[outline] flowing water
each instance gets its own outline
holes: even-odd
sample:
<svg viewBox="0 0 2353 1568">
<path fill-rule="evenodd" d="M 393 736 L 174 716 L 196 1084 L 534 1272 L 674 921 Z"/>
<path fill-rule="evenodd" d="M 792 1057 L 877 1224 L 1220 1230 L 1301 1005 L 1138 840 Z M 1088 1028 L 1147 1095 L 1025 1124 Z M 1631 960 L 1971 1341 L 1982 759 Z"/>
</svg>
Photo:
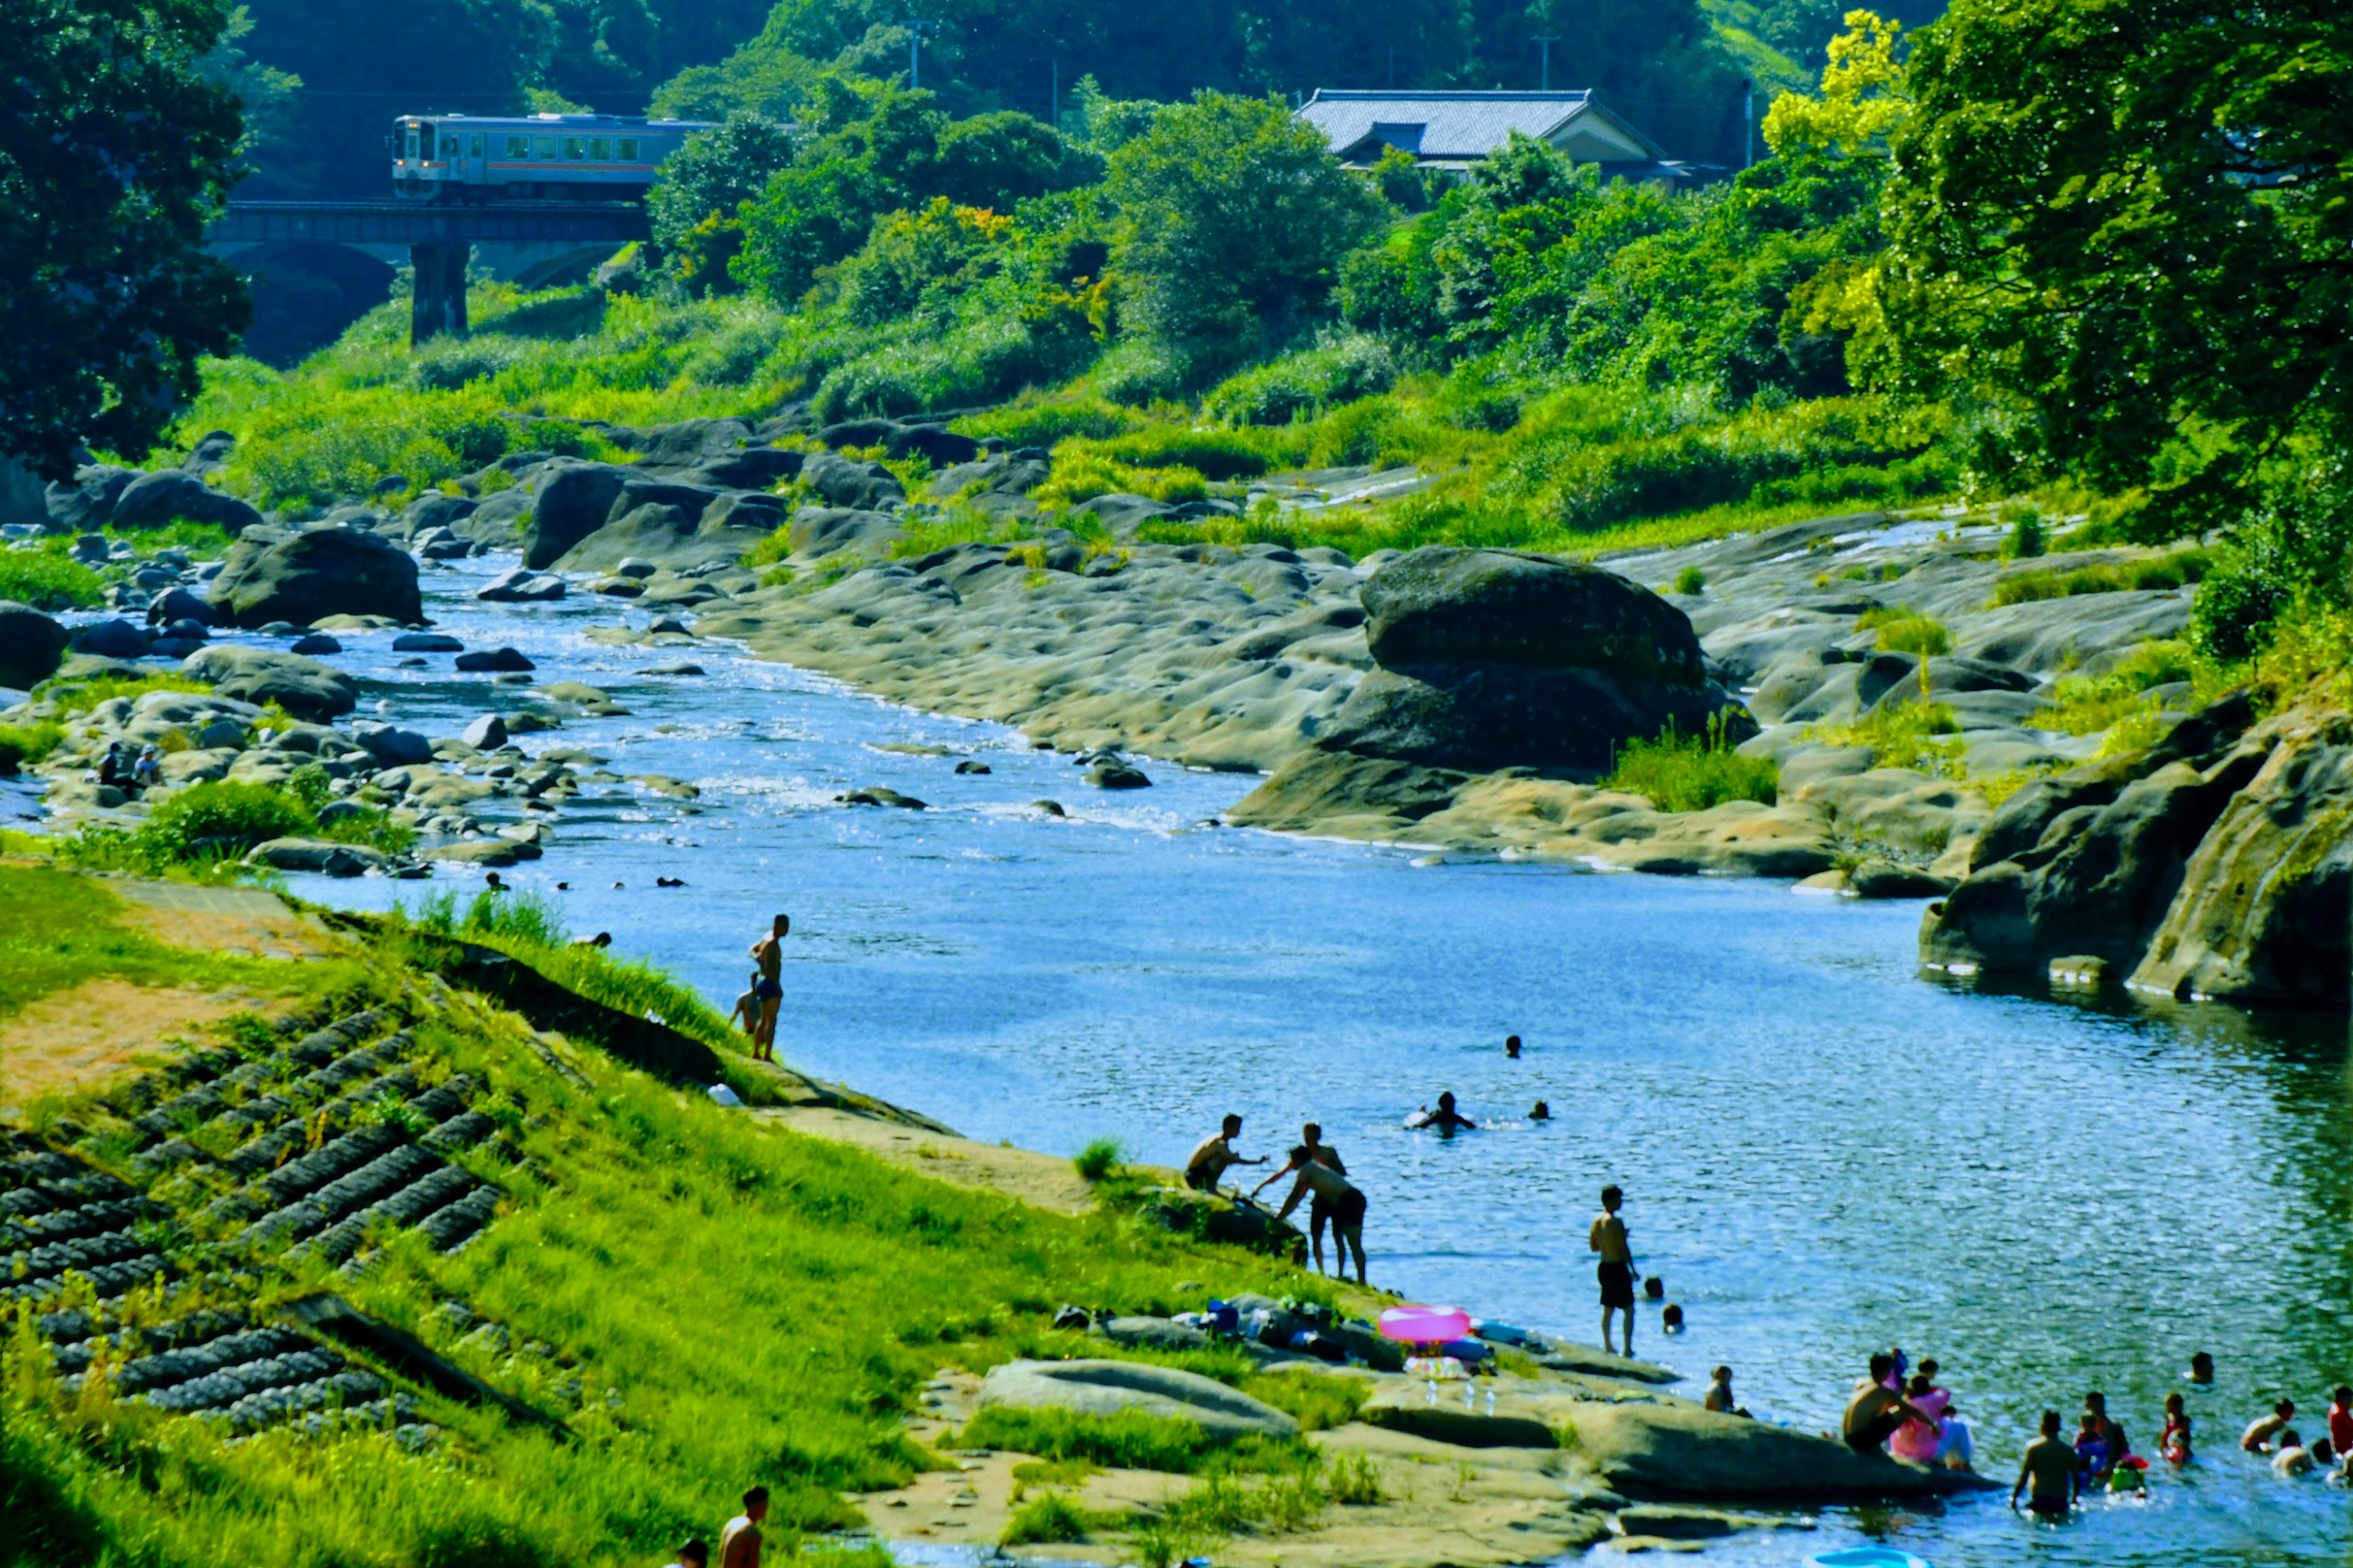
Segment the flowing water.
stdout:
<svg viewBox="0 0 2353 1568">
<path fill-rule="evenodd" d="M 1244 1148 L 1277 1152 L 1314 1118 L 1371 1196 L 1372 1278 L 1416 1297 L 1594 1340 L 1599 1318 L 1584 1233 L 1604 1182 L 1622 1183 L 1638 1259 L 1689 1312 L 1689 1331 L 1669 1340 L 1647 1304 L 1638 1348 L 1695 1375 L 1728 1362 L 1750 1409 L 1813 1430 L 1831 1426 L 1867 1352 L 1892 1344 L 1940 1360 L 1989 1470 L 2007 1483 L 2036 1415 L 2100 1387 L 2143 1451 L 2192 1350 L 2217 1356 L 2216 1386 L 2190 1392 L 2200 1460 L 2057 1530 L 2019 1521 L 1995 1495 L 1919 1510 L 1825 1511 L 1819 1528 L 1710 1545 L 1716 1563 L 1781 1563 L 1868 1534 L 1950 1565 L 2341 1563 L 2353 1499 L 2344 1489 L 2277 1481 L 2234 1442 L 2243 1423 L 2287 1392 L 2308 1437 L 2322 1430 L 2327 1388 L 2353 1372 L 2346 1334 L 2353 1266 L 2347 1040 L 2343 1021 L 2174 1007 L 2104 1011 L 1938 984 L 1914 968 L 1918 906 L 1797 897 L 1778 884 L 1592 874 L 1203 827 L 1253 782 L 1146 761 L 1152 790 L 1105 795 L 1007 729 L 894 709 L 810 675 L 704 647 L 702 679 L 639 675 L 659 655 L 585 641 L 587 627 L 649 616 L 596 601 L 500 609 L 465 596 L 493 563 L 429 572 L 430 615 L 472 647 L 513 643 L 554 679 L 604 686 L 634 712 L 526 739 L 526 748 L 586 747 L 621 773 L 669 773 L 702 786 L 695 807 L 617 786 L 568 805 L 545 858 L 504 874 L 560 901 L 569 924 L 680 973 L 723 1010 L 746 980 L 745 949 L 776 910 L 792 913 L 780 1044 L 793 1064 L 937 1115 L 969 1135 L 1064 1152 L 1107 1134 L 1144 1160 L 1175 1163 L 1229 1109 L 1248 1117 Z M 352 636 L 341 660 L 399 721 L 439 734 L 521 697 L 481 678 L 398 668 L 387 637 Z M 356 908 L 416 899 L 429 885 L 297 878 L 304 895 Z M 1400 1129 L 1400 1117 L 1451 1088 L 1481 1130 L 1448 1140 Z M 833 795 L 881 784 L 932 803 L 923 813 L 839 806 Z"/>
</svg>

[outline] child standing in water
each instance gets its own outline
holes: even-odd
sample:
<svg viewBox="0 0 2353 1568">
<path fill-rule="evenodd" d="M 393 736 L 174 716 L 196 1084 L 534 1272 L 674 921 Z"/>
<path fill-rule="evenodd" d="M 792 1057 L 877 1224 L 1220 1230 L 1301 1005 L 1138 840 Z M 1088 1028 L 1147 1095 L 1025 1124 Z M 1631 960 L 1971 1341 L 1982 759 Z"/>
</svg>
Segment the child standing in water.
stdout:
<svg viewBox="0 0 2353 1568">
<path fill-rule="evenodd" d="M 2160 1454 L 2168 1461 L 2177 1466 L 2185 1465 L 2192 1459 L 2192 1423 L 2187 1415 L 2183 1395 L 2178 1391 L 2168 1394 L 2164 1407 L 2166 1421 L 2160 1438 Z"/>
</svg>

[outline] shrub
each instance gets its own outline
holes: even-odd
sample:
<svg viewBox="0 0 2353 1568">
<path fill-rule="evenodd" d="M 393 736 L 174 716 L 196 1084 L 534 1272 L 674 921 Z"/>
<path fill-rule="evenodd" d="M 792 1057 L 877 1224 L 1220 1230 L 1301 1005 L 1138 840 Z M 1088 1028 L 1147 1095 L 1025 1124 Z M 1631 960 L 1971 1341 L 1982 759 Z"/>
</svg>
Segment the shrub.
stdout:
<svg viewBox="0 0 2353 1568">
<path fill-rule="evenodd" d="M 62 728 L 53 721 L 40 721 L 24 725 L 0 725 L 0 776 L 14 775 L 24 766 L 38 763 L 56 748 L 63 737 Z"/>
<path fill-rule="evenodd" d="M 1018 398 L 1007 406 L 954 420 L 949 428 L 979 439 L 997 438 L 1016 447 L 1050 447 L 1070 437 L 1103 439 L 1136 428 L 1137 416 L 1101 398 L 1080 396 L 1039 397 L 1033 395 Z"/>
<path fill-rule="evenodd" d="M 1673 591 L 1679 595 L 1698 595 L 1704 592 L 1705 577 L 1704 572 L 1695 565 L 1687 565 L 1677 574 L 1672 585 Z"/>
<path fill-rule="evenodd" d="M 1387 346 L 1377 339 L 1355 334 L 1332 344 L 1278 359 L 1233 376 L 1203 397 L 1202 412 L 1230 425 L 1284 426 L 1296 418 L 1386 392 L 1397 380 L 1398 367 Z"/>
<path fill-rule="evenodd" d="M 2144 694 L 2155 687 L 2196 680 L 2201 672 L 2196 652 L 2185 642 L 2167 640 L 2142 645 L 2103 676 L 2063 679 L 2052 689 L 2051 703 L 2035 717 L 2042 727 L 2080 736 L 2106 731 L 2131 715 L 2149 709 Z"/>
<path fill-rule="evenodd" d="M 1727 721 L 1728 709 L 1713 717 L 1702 736 L 1681 736 L 1671 726 L 1654 741 L 1631 740 L 1620 752 L 1615 768 L 1602 782 L 1603 787 L 1648 796 L 1657 809 L 1669 812 L 1701 811 L 1731 800 L 1751 800 L 1768 806 L 1778 803 L 1778 764 L 1770 759 L 1743 756 L 1736 752 Z"/>
<path fill-rule="evenodd" d="M 1050 1459 L 1085 1459 L 1106 1467 L 1187 1473 L 1198 1468 L 1218 1445 L 1197 1422 L 1125 1410 L 1106 1416 L 1061 1409 L 997 1406 L 981 1411 L 965 1426 L 957 1446 L 1007 1449 Z"/>
<path fill-rule="evenodd" d="M 1207 481 L 1200 473 L 1187 467 L 1138 468 L 1116 460 L 1081 442 L 1066 442 L 1055 451 L 1050 478 L 1032 493 L 1043 505 L 1074 505 L 1108 494 L 1140 494 L 1163 502 L 1180 503 L 1207 498 Z"/>
<path fill-rule="evenodd" d="M 312 835 L 318 830 L 315 817 L 297 795 L 278 786 L 233 780 L 199 783 L 172 793 L 156 806 L 134 836 L 141 848 L 163 862 L 183 864 L 202 860 L 241 857 L 257 845 L 274 838 Z"/>
<path fill-rule="evenodd" d="M 1333 1465 L 1328 1489 L 1332 1500 L 1344 1506 L 1370 1506 L 1378 1504 L 1387 1499 L 1377 1466 L 1366 1453 L 1356 1452 L 1342 1455 Z"/>
<path fill-rule="evenodd" d="M 1079 1175 L 1087 1182 L 1095 1183 L 1104 1180 L 1122 1162 L 1124 1152 L 1123 1145 L 1113 1138 L 1098 1138 L 1086 1144 L 1073 1158 L 1073 1166 Z"/>
<path fill-rule="evenodd" d="M 2048 531 L 2039 513 L 2030 507 L 2020 511 L 2004 538 L 2000 552 L 2002 558 L 2014 560 L 2042 556 L 2047 552 Z"/>
<path fill-rule="evenodd" d="M 1871 748 L 1874 752 L 1874 767 L 1915 769 L 1938 777 L 1959 778 L 1965 772 L 1958 721 L 1947 705 L 1924 700 L 1875 709 L 1850 725 L 1817 727 L 1810 736 L 1829 745 Z"/>
<path fill-rule="evenodd" d="M 1043 1542 L 1073 1542 L 1085 1541 L 1088 1522 L 1085 1513 L 1068 1494 L 1049 1491 L 1028 1499 L 1012 1512 L 999 1538 L 998 1545 L 1008 1547 Z"/>
</svg>

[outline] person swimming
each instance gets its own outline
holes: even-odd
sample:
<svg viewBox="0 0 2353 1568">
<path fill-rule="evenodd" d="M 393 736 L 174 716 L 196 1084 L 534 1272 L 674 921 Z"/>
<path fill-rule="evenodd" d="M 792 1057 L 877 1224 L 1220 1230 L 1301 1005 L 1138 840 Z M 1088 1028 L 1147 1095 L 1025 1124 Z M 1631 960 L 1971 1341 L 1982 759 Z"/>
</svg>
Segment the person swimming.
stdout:
<svg viewBox="0 0 2353 1568">
<path fill-rule="evenodd" d="M 1448 1135 L 1458 1130 L 1476 1130 L 1476 1123 L 1460 1114 L 1456 1109 L 1455 1096 L 1450 1091 L 1440 1094 L 1436 1111 L 1423 1107 L 1407 1118 L 1403 1125 L 1409 1130 L 1435 1129 Z"/>
<path fill-rule="evenodd" d="M 2177 1391 L 2168 1394 L 2164 1404 L 2166 1421 L 2160 1437 L 2159 1448 L 2161 1457 L 2170 1463 L 2179 1467 L 2191 1461 L 2193 1455 L 2191 1418 L 2187 1415 L 2184 1396 Z"/>
<path fill-rule="evenodd" d="M 1540 1100 L 1535 1102 L 1528 1118 L 1533 1121 L 1544 1121 L 1551 1120 L 1551 1114 L 1547 1101 Z"/>
</svg>

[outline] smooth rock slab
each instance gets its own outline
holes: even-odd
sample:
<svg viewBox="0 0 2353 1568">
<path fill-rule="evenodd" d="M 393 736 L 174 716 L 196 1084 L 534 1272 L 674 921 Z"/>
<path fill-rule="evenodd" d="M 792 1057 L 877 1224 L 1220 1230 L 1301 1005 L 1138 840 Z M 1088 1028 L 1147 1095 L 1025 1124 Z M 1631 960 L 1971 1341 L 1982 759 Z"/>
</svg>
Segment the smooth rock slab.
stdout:
<svg viewBox="0 0 2353 1568">
<path fill-rule="evenodd" d="M 1175 1369 L 1127 1362 L 1079 1360 L 1064 1362 L 1016 1361 L 996 1367 L 986 1376 L 975 1399 L 979 1407 L 1054 1408 L 1103 1416 L 1135 1409 L 1150 1415 L 1197 1422 L 1214 1438 L 1229 1441 L 1250 1436 L 1282 1438 L 1297 1436 L 1298 1424 L 1290 1415 L 1209 1378 Z"/>
<path fill-rule="evenodd" d="M 406 653 L 461 653 L 465 646 L 460 639 L 445 634 L 424 632 L 410 632 L 396 637 L 391 645 L 393 651 Z"/>
</svg>

